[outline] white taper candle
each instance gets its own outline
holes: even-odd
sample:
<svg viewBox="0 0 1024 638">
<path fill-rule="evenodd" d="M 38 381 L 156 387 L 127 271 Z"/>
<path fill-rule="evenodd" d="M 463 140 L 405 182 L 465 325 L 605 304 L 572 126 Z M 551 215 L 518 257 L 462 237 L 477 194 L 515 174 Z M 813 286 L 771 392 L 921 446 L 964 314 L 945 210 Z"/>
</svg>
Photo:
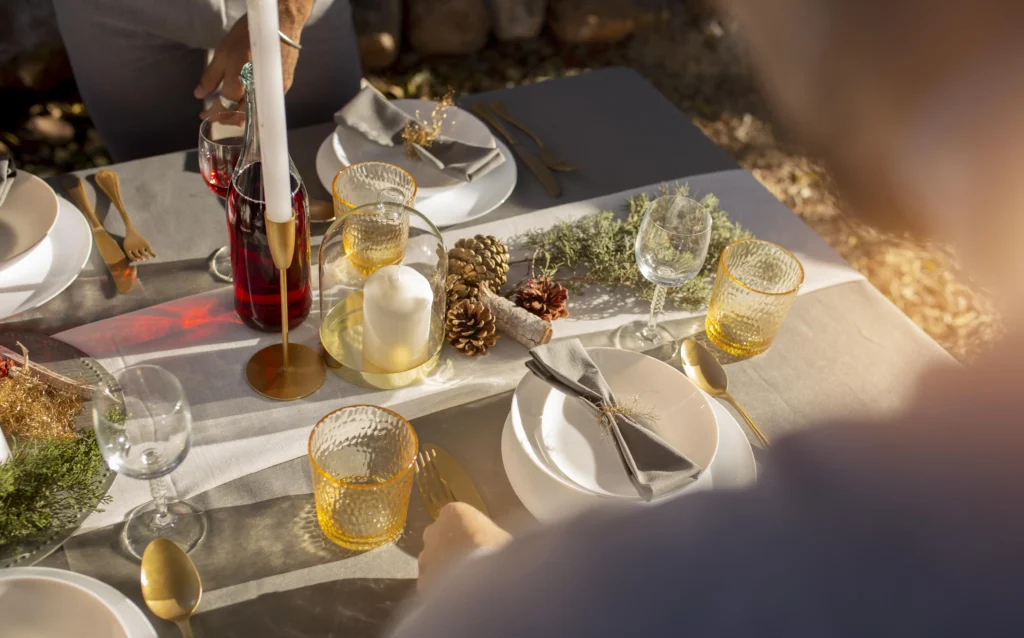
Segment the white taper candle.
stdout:
<svg viewBox="0 0 1024 638">
<path fill-rule="evenodd" d="M 262 173 L 266 219 L 276 222 L 286 222 L 292 217 L 291 190 L 288 156 L 283 76 L 279 35 L 278 0 L 247 0 L 249 33 L 253 65 L 261 151 Z"/>
</svg>

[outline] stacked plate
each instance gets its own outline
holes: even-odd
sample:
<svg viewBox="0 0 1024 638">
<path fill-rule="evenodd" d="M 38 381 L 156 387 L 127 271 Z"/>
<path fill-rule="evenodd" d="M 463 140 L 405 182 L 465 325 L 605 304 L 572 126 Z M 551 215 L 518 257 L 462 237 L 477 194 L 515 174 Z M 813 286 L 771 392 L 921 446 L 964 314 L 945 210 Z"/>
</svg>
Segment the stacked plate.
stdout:
<svg viewBox="0 0 1024 638">
<path fill-rule="evenodd" d="M 415 208 L 426 216 L 438 227 L 445 227 L 466 222 L 486 214 L 503 203 L 514 189 L 517 178 L 516 163 L 508 147 L 492 135 L 486 125 L 473 115 L 457 107 L 451 106 L 441 128 L 443 135 L 474 145 L 496 147 L 502 152 L 505 162 L 485 175 L 471 182 L 465 182 L 444 173 L 428 163 L 408 155 L 404 146 L 383 146 L 373 142 L 357 131 L 339 126 L 320 146 L 316 159 L 318 177 L 326 190 L 331 193 L 334 176 L 345 166 L 362 161 L 380 161 L 400 166 L 411 174 L 417 183 L 417 200 Z M 405 99 L 391 102 L 406 113 L 419 118 L 429 117 L 437 103 L 429 100 Z"/>
<path fill-rule="evenodd" d="M 613 441 L 588 408 L 576 399 L 571 399 L 528 373 L 516 389 L 502 437 L 502 455 L 505 469 L 513 489 L 530 512 L 541 521 L 556 521 L 602 505 L 618 504 L 639 506 L 644 504 L 627 477 Z M 681 372 L 664 363 L 638 353 L 610 348 L 587 349 L 621 403 L 632 400 L 658 416 L 650 426 L 667 442 L 704 469 L 696 481 L 654 503 L 705 489 L 735 488 L 752 483 L 757 476 L 752 450 L 737 421 L 719 404 L 702 393 Z"/>
<path fill-rule="evenodd" d="M 95 579 L 68 571 L 48 568 L 30 567 L 9 569 L 0 573 L 0 635 L 13 637 L 24 636 L 43 638 L 156 638 L 157 634 L 141 610 L 117 590 Z"/>
<path fill-rule="evenodd" d="M 8 195 L 0 209 L 0 321 L 36 307 L 53 298 L 73 282 L 88 261 L 92 246 L 92 235 L 88 224 L 82 214 L 70 203 L 58 197 L 44 181 L 20 170 Z"/>
</svg>

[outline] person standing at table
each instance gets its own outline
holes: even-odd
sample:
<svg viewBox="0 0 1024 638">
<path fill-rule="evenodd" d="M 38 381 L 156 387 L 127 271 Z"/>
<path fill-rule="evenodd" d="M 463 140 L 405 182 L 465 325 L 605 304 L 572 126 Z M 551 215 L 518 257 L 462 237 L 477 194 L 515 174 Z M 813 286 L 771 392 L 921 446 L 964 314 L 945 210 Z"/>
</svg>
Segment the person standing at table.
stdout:
<svg viewBox="0 0 1024 638">
<path fill-rule="evenodd" d="M 83 100 L 115 163 L 195 146 L 199 120 L 219 110 L 234 109 L 245 94 L 238 76 L 244 63 L 250 60 L 246 0 L 54 0 L 58 23 Z M 334 112 L 358 92 L 361 71 L 349 0 L 278 0 L 288 126 L 294 128 L 330 121 Z"/>
<path fill-rule="evenodd" d="M 395 631 L 399 638 L 700 636 L 705 637 L 1024 636 L 1024 589 L 1024 422 L 1024 338 L 1020 320 L 1024 310 L 1024 179 L 1024 73 L 1024 4 L 1018 0 L 729 0 L 765 87 L 789 126 L 809 149 L 825 158 L 856 209 L 933 234 L 957 246 L 961 258 L 994 293 L 1012 331 L 988 356 L 967 368 L 936 370 L 920 381 L 917 396 L 905 413 L 886 422 L 852 422 L 815 428 L 779 440 L 771 449 L 760 484 L 744 491 L 703 493 L 631 512 L 597 513 L 514 540 L 470 505 L 453 504 L 424 532 L 424 549 L 419 558 L 421 600 Z"/>
</svg>

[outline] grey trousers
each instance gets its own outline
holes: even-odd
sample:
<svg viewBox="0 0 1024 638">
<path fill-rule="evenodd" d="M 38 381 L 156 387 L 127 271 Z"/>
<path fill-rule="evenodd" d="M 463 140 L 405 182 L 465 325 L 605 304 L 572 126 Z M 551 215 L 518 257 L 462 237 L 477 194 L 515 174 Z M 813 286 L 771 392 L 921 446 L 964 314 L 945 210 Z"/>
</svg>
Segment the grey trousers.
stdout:
<svg viewBox="0 0 1024 638">
<path fill-rule="evenodd" d="M 78 87 L 96 127 L 116 162 L 195 147 L 202 103 L 192 95 L 204 69 L 207 56 L 246 9 L 244 0 L 54 0 L 61 34 L 69 54 Z M 294 128 L 329 121 L 333 113 L 359 91 L 360 63 L 348 0 L 317 0 L 310 19 L 302 33 L 302 48 L 292 86 L 286 97 L 288 126 Z"/>
</svg>

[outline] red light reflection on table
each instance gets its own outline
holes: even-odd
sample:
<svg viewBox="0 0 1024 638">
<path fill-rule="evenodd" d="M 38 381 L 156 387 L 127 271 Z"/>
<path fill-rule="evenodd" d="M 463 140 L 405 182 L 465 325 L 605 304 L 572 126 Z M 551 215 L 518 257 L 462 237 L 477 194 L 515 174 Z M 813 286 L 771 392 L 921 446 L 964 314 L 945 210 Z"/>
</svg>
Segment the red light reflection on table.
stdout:
<svg viewBox="0 0 1024 638">
<path fill-rule="evenodd" d="M 242 323 L 233 309 L 231 294 L 219 293 L 182 299 L 107 320 L 103 322 L 103 334 L 96 333 L 96 327 L 86 326 L 73 330 L 68 336 L 96 358 L 164 351 L 206 344 L 222 343 L 237 340 L 237 327 Z M 88 344 L 80 343 L 88 336 Z"/>
</svg>

